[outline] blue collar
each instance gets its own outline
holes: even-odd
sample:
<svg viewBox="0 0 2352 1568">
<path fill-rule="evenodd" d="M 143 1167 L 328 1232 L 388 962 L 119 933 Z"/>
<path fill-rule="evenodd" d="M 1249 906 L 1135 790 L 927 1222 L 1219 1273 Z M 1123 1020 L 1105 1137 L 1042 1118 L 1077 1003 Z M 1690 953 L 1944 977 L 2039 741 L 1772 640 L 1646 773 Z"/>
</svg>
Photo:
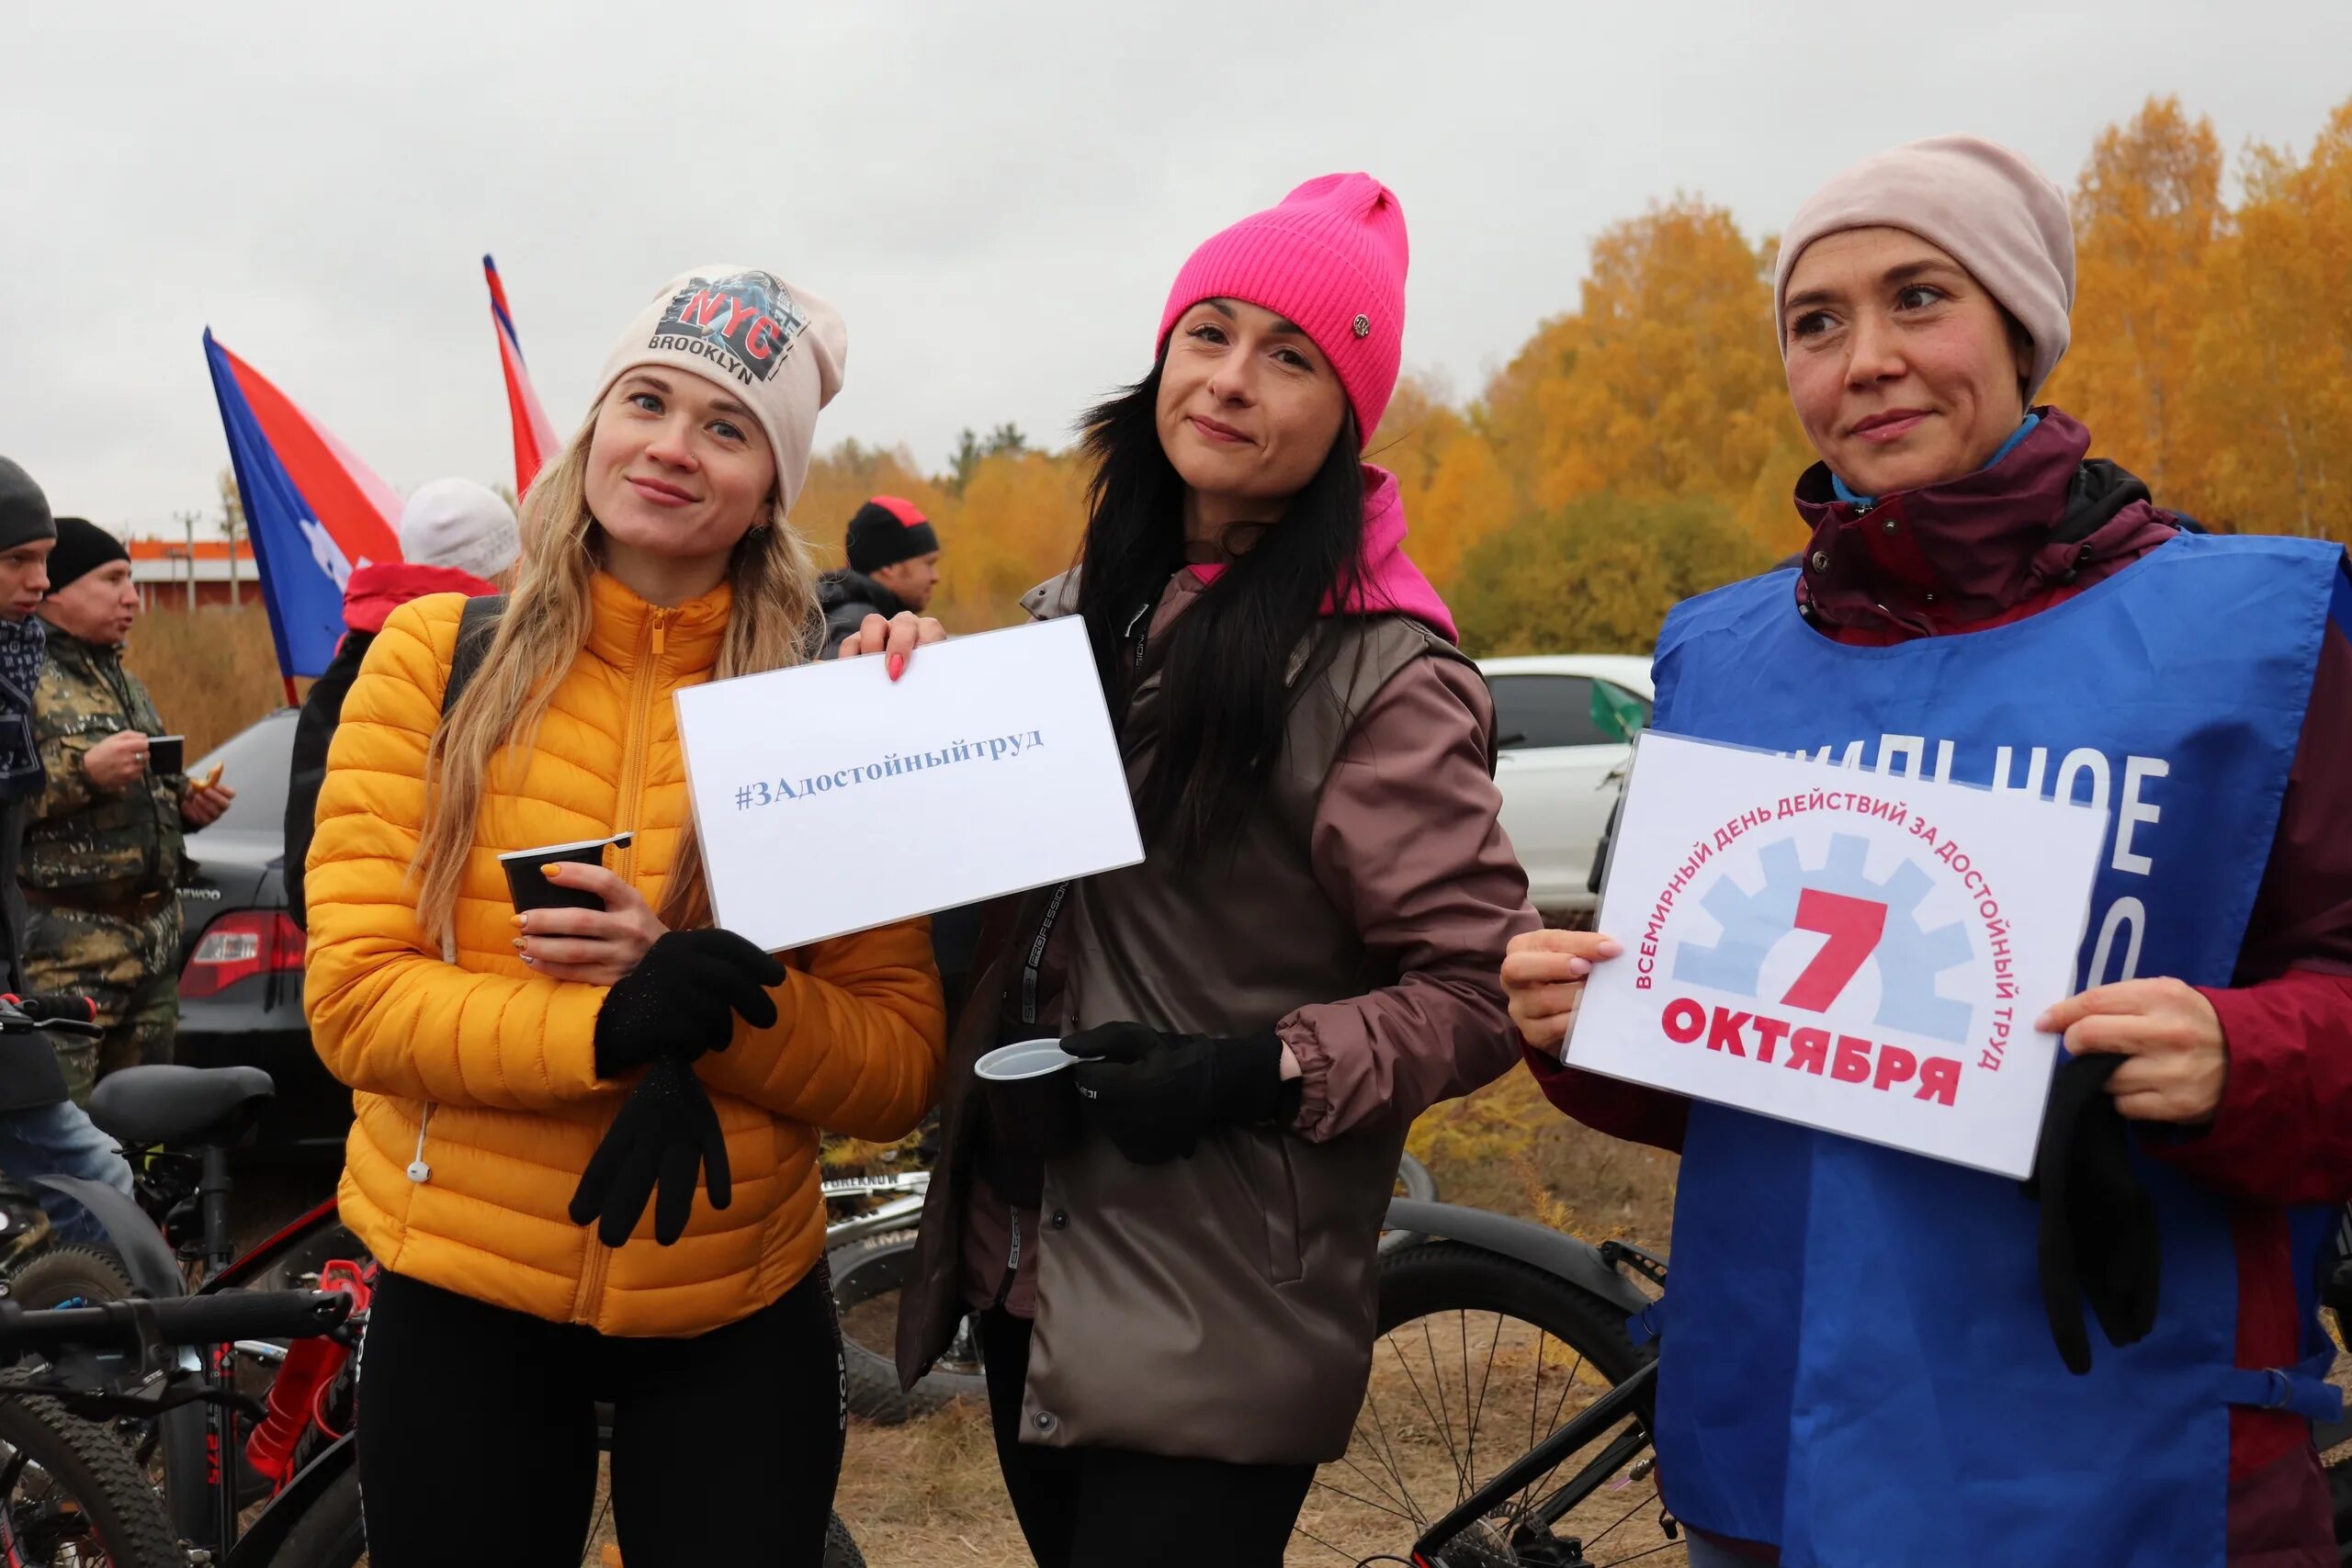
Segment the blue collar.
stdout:
<svg viewBox="0 0 2352 1568">
<path fill-rule="evenodd" d="M 1994 468 L 2011 453 L 2039 425 L 2041 417 L 2039 412 L 2029 412 L 2017 428 L 1979 469 Z M 1849 505 L 1867 507 L 1876 504 L 1877 497 L 1856 494 L 1834 470 L 1831 475 L 1834 494 L 1837 500 Z"/>
</svg>

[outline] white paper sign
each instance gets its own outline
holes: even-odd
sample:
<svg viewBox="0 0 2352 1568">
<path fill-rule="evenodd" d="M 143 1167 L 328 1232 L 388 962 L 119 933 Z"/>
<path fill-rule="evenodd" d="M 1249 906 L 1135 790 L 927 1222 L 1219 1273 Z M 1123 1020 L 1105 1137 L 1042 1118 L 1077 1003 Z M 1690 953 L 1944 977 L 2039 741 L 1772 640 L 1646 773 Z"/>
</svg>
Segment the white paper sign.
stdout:
<svg viewBox="0 0 2352 1568">
<path fill-rule="evenodd" d="M 1625 955 L 1594 969 L 1565 1057 L 1579 1067 L 2007 1176 L 2030 1174 L 2058 1038 L 2031 1028 L 2041 1010 L 2069 994 L 2106 829 L 2106 810 L 1946 783 L 1901 779 L 1651 732 L 1640 740 L 1598 926 L 1624 943 Z"/>
<path fill-rule="evenodd" d="M 717 922 L 773 951 L 1137 862 L 1145 858 L 1125 775 L 1082 620 L 1072 617 L 923 647 L 894 685 L 881 656 L 826 661 L 682 690 L 674 701 Z"/>
</svg>

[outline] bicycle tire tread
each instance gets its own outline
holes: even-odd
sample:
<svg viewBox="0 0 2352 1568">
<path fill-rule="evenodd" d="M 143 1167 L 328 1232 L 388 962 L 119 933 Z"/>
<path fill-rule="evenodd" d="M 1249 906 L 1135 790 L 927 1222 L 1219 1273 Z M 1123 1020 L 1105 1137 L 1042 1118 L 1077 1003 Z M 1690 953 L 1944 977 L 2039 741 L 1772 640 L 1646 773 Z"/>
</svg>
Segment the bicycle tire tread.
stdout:
<svg viewBox="0 0 2352 1568">
<path fill-rule="evenodd" d="M 880 1353 L 844 1335 L 841 1344 L 851 1412 L 877 1425 L 895 1426 L 933 1412 L 956 1398 L 986 1400 L 985 1378 L 973 1374 L 932 1370 L 909 1391 L 900 1391 L 894 1357 Z M 895 1260 L 910 1259 L 915 1244 L 912 1231 L 888 1233 L 836 1247 L 828 1256 L 837 1305 L 843 1298 L 845 1281 L 854 1288 L 860 1270 L 890 1267 Z"/>
<path fill-rule="evenodd" d="M 1385 1256 L 1380 1262 L 1380 1301 L 1375 1332 L 1385 1335 L 1400 1323 L 1434 1312 L 1468 1308 L 1509 1312 L 1540 1326 L 1590 1359 L 1613 1384 L 1653 1359 L 1654 1351 L 1633 1344 L 1622 1311 L 1579 1285 L 1528 1263 L 1469 1244 L 1441 1239 L 1423 1241 Z"/>
<path fill-rule="evenodd" d="M 106 1427 L 79 1418 L 45 1395 L 11 1393 L 11 1387 L 31 1381 L 33 1374 L 19 1369 L 0 1373 L 0 1440 L 21 1450 L 62 1480 L 98 1528 L 100 1538 L 117 1568 L 182 1568 L 186 1561 L 159 1498 L 128 1450 Z"/>
<path fill-rule="evenodd" d="M 356 1463 L 325 1487 L 292 1527 L 271 1560 L 274 1568 L 353 1568 L 366 1550 L 358 1472 Z"/>
</svg>

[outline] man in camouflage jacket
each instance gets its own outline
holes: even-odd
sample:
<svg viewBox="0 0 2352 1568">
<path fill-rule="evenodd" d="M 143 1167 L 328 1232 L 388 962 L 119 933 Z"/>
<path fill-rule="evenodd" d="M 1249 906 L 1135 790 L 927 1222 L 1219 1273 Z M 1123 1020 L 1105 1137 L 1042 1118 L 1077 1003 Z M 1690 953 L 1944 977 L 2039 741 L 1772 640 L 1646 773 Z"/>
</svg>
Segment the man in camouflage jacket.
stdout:
<svg viewBox="0 0 2352 1568">
<path fill-rule="evenodd" d="M 80 519 L 61 518 L 50 566 L 51 592 L 40 611 L 49 625 L 48 659 L 35 699 L 35 734 L 48 782 L 29 815 L 19 878 L 31 908 L 25 959 L 26 978 L 32 991 L 88 994 L 107 1033 L 101 1042 L 61 1043 L 60 1055 L 74 1099 L 84 1100 L 96 1079 L 123 1066 L 170 1061 L 177 1019 L 176 971 L 183 921 L 175 893 L 186 861 L 184 834 L 217 819 L 232 795 L 225 787 L 195 788 L 182 773 L 158 773 L 147 765 L 148 737 L 167 733 L 143 685 L 121 662 L 120 653 L 139 608 L 126 549 L 114 536 Z"/>
</svg>

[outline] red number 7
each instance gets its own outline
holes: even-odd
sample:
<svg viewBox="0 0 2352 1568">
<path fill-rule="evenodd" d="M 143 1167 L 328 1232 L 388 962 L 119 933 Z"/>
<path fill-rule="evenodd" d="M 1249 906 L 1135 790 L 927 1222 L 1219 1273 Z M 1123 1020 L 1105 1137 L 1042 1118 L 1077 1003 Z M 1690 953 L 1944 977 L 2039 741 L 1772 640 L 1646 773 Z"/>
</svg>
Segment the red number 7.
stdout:
<svg viewBox="0 0 2352 1568">
<path fill-rule="evenodd" d="M 1827 1011 L 1882 941 L 1888 911 L 1884 904 L 1814 888 L 1802 893 L 1795 919 L 1796 928 L 1826 934 L 1827 940 L 1782 999 L 1783 1004 L 1816 1012 Z"/>
</svg>

